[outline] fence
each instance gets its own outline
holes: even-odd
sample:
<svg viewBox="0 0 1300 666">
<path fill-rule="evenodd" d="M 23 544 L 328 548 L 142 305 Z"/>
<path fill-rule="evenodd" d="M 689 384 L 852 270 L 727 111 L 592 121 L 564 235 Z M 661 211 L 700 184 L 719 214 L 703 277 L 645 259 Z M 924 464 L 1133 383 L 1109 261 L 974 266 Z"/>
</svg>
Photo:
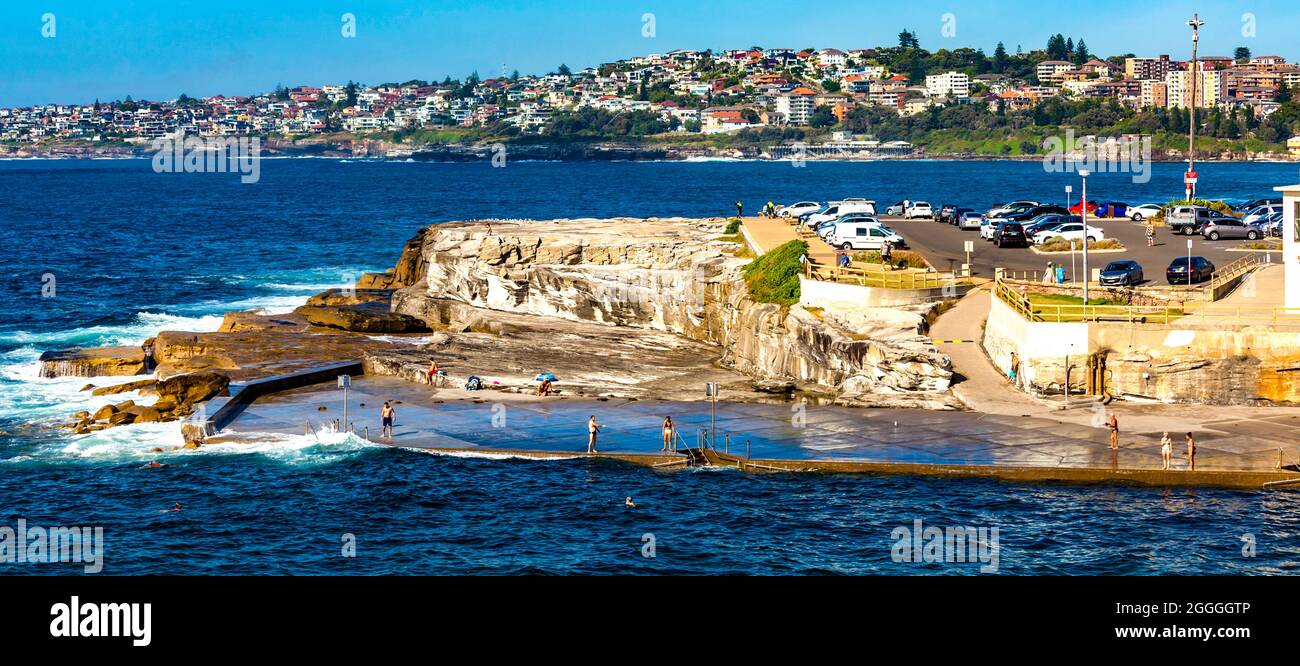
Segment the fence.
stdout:
<svg viewBox="0 0 1300 666">
<path fill-rule="evenodd" d="M 1109 305 L 1034 302 L 1030 297 L 1025 284 L 1019 289 L 999 278 L 995 283 L 994 294 L 1028 321 L 1043 322 L 1125 322 L 1139 324 L 1169 324 L 1177 321 L 1182 324 L 1211 323 L 1215 325 L 1240 327 L 1249 325 L 1274 327 L 1300 327 L 1300 308 L 1224 306 L 1198 302 L 1186 302 L 1161 306 Z"/>
<path fill-rule="evenodd" d="M 969 283 L 969 276 L 950 272 L 923 271 L 906 269 L 902 270 L 888 270 L 883 268 L 876 270 L 853 267 L 827 267 L 810 261 L 805 264 L 805 277 L 809 279 L 878 288 L 919 290 L 926 289 L 941 289 Z"/>
</svg>

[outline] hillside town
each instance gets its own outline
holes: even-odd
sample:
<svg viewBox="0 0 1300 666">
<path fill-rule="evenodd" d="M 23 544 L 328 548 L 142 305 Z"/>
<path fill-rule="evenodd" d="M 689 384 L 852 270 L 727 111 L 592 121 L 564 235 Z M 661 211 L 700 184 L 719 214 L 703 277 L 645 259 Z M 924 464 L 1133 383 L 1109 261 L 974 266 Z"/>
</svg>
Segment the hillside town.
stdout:
<svg viewBox="0 0 1300 666">
<path fill-rule="evenodd" d="M 248 96 L 179 97 L 172 100 L 124 100 L 0 109 L 0 142 L 16 145 L 50 142 L 145 142 L 170 135 L 295 137 L 349 133 L 359 136 L 438 130 L 479 130 L 491 136 L 548 135 L 724 135 L 757 128 L 838 129 L 841 135 L 871 135 L 871 122 L 885 114 L 902 119 L 956 106 L 970 106 L 983 113 L 1028 115 L 1035 124 L 1046 124 L 1032 114 L 1051 101 L 1101 102 L 1127 113 L 1157 113 L 1164 123 L 1192 105 L 1193 93 L 1201 121 L 1231 140 L 1262 125 L 1300 90 L 1300 67 L 1279 56 L 1253 54 L 1241 47 L 1231 56 L 1200 56 L 1195 64 L 1166 55 L 1098 57 L 1089 52 L 1084 42 L 1055 35 L 1043 50 L 1009 53 L 1001 42 L 992 56 L 970 48 L 929 52 L 921 49 L 914 33 L 902 31 L 897 47 L 862 49 L 749 48 L 718 51 L 681 50 L 634 57 L 573 72 L 565 65 L 545 75 L 504 74 L 490 79 L 473 74 L 462 81 L 304 85 Z M 1278 123 L 1263 140 L 1300 156 L 1300 129 L 1291 121 Z"/>
</svg>

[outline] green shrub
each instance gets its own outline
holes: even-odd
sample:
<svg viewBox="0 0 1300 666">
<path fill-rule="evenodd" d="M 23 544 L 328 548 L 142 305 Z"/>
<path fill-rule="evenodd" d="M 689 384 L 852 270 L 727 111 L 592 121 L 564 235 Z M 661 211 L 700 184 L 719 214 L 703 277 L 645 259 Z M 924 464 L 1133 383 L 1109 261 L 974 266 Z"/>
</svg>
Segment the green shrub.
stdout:
<svg viewBox="0 0 1300 666">
<path fill-rule="evenodd" d="M 729 219 L 724 231 L 725 235 L 733 235 L 739 233 L 740 228 L 742 221 L 739 217 L 734 217 Z"/>
<path fill-rule="evenodd" d="M 894 250 L 891 255 L 891 261 L 894 266 L 898 266 L 901 262 L 908 268 L 928 269 L 929 265 L 920 254 L 908 251 Z M 869 264 L 882 264 L 880 250 L 854 252 L 851 257 L 854 261 Z"/>
<path fill-rule="evenodd" d="M 803 271 L 800 258 L 808 252 L 807 242 L 800 240 L 792 240 L 766 253 L 745 266 L 742 271 L 751 296 L 757 302 L 791 305 L 797 303 L 800 298 L 800 286 L 799 277 Z"/>
</svg>

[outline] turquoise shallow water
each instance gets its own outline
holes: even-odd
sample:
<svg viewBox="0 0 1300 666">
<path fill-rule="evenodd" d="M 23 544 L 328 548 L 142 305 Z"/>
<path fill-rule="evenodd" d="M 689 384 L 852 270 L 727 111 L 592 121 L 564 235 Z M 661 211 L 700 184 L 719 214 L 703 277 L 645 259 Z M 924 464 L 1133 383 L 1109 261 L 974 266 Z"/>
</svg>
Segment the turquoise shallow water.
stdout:
<svg viewBox="0 0 1300 666">
<path fill-rule="evenodd" d="M 154 175 L 146 161 L 0 161 L 0 234 L 9 241 L 0 275 L 6 295 L 0 310 L 0 524 L 101 525 L 106 529 L 108 573 L 389 573 L 529 572 L 968 573 L 969 564 L 907 564 L 890 560 L 891 530 L 920 518 L 930 525 L 999 526 L 1002 573 L 1266 573 L 1291 571 L 1296 564 L 1296 495 L 1287 493 L 1019 486 L 993 482 L 835 476 L 749 476 L 726 472 L 656 472 L 609 462 L 467 459 L 284 434 L 266 434 L 257 446 L 185 456 L 162 470 L 138 469 L 149 448 L 178 440 L 174 425 L 135 426 L 77 439 L 47 427 L 87 404 L 80 380 L 40 380 L 34 374 L 34 359 L 46 348 L 139 341 L 161 329 L 212 330 L 225 310 L 258 307 L 288 311 L 314 292 L 392 263 L 404 240 L 423 224 L 470 217 L 531 218 L 621 215 L 722 215 L 734 202 L 865 196 L 884 202 L 902 198 L 965 201 L 977 207 L 1016 197 L 1052 198 L 1068 179 L 1035 163 L 813 163 L 801 169 L 782 163 L 511 164 L 502 170 L 487 165 L 268 160 L 256 186 L 221 175 Z M 1300 180 L 1294 165 L 1206 165 L 1200 167 L 1205 194 L 1244 198 L 1269 195 L 1272 186 Z M 1159 165 L 1149 186 L 1105 173 L 1089 181 L 1100 199 L 1159 200 L 1178 192 L 1180 164 Z M 0 564 L 2 573 L 63 573 L 79 568 Z M 358 558 L 338 556 L 343 533 L 358 537 Z M 56 276 L 57 296 L 41 298 L 42 275 Z M 1241 556 L 1242 534 L 1255 535 L 1256 558 Z M 641 556 L 646 533 L 655 534 L 656 558 Z M 621 506 L 630 494 L 640 507 Z M 183 512 L 164 511 L 180 500 Z"/>
</svg>

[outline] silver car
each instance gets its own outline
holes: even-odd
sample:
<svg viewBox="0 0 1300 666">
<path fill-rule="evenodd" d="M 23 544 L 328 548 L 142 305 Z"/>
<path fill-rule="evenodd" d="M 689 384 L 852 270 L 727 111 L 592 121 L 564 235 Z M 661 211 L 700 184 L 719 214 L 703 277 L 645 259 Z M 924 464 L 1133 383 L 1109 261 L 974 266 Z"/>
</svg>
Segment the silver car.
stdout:
<svg viewBox="0 0 1300 666">
<path fill-rule="evenodd" d="M 1202 236 L 1209 240 L 1216 241 L 1220 239 L 1242 238 L 1250 240 L 1255 240 L 1263 236 L 1263 232 L 1260 227 L 1245 223 L 1240 220 L 1229 218 L 1217 218 L 1205 223 L 1201 229 Z"/>
</svg>

